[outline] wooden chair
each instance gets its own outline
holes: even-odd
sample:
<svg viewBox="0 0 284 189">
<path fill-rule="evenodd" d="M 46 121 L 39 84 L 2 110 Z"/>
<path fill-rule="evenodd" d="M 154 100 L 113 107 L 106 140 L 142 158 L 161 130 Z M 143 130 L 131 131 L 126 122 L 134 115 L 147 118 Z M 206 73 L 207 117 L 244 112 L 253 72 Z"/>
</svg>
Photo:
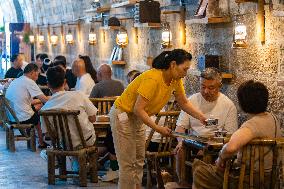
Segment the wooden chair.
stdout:
<svg viewBox="0 0 284 189">
<path fill-rule="evenodd" d="M 152 188 L 152 172 L 153 166 L 155 170 L 157 175 L 156 178 L 158 186 L 158 188 L 164 188 L 164 184 L 161 173 L 160 163 L 159 163 L 161 158 L 166 157 L 170 157 L 171 161 L 171 165 L 174 175 L 175 173 L 175 160 L 173 152 L 174 149 L 176 144 L 174 144 L 176 138 L 161 136 L 157 151 L 153 152 L 147 151 L 148 148 L 153 135 L 155 131 L 156 130 L 152 129 L 146 141 L 146 154 L 147 176 L 147 188 Z M 180 113 L 180 111 L 168 111 L 164 112 L 157 113 L 157 117 L 155 123 L 159 123 L 160 119 L 163 117 L 165 118 L 164 127 L 167 127 L 174 131 L 176 126 L 176 122 Z"/>
<path fill-rule="evenodd" d="M 117 96 L 113 97 L 109 97 L 99 98 L 89 98 L 92 103 L 98 108 L 98 111 L 97 115 L 107 115 L 109 112 L 114 102 L 117 98 Z"/>
<path fill-rule="evenodd" d="M 279 177 L 281 168 L 280 165 L 284 162 L 282 162 L 284 158 L 283 155 L 284 140 L 283 139 L 256 139 L 252 141 L 248 144 L 242 149 L 242 155 L 240 168 L 238 172 L 240 174 L 233 174 L 233 172 L 236 172 L 232 165 L 232 160 L 227 160 L 224 176 L 223 189 L 228 189 L 231 183 L 237 181 L 238 189 L 249 188 L 253 189 L 254 188 L 265 189 L 265 184 L 269 184 L 270 189 L 280 188 L 279 181 Z M 267 153 L 267 148 L 272 154 L 272 169 L 269 175 L 265 175 L 265 170 L 264 164 Z M 259 153 L 259 158 L 256 159 L 256 153 Z M 247 188 L 244 184 L 245 181 L 248 182 Z M 256 171 L 256 165 L 258 165 L 258 171 Z"/>
<path fill-rule="evenodd" d="M 117 98 L 117 96 L 113 96 L 115 97 L 94 98 L 90 98 L 90 100 L 98 109 L 97 116 L 96 120 L 97 119 L 96 123 L 94 123 L 94 127 L 96 134 L 97 138 L 96 142 L 98 147 L 100 147 L 104 146 L 104 141 L 110 129 L 110 125 L 109 120 L 107 121 L 102 121 L 104 122 L 97 120 L 102 116 L 105 118 L 104 116 L 107 116 L 114 102 Z"/>
<path fill-rule="evenodd" d="M 94 146 L 87 146 L 82 131 L 81 126 L 79 122 L 78 116 L 80 113 L 80 111 L 64 110 L 47 110 L 45 111 L 40 111 L 39 113 L 45 123 L 47 131 L 48 132 L 52 142 L 52 149 L 47 149 L 48 163 L 48 184 L 55 184 L 55 178 L 59 178 L 65 180 L 68 178 L 79 178 L 80 186 L 87 186 L 87 164 L 89 164 L 90 172 L 91 182 L 98 182 L 97 171 L 97 148 Z M 73 147 L 72 142 L 70 131 L 70 126 L 68 120 L 72 119 L 75 121 L 77 130 L 81 140 L 82 148 L 78 149 Z M 79 166 L 79 171 L 78 175 L 74 175 L 75 171 L 66 171 L 66 156 L 74 156 L 78 158 Z M 59 165 L 59 173 L 57 176 L 55 173 L 55 158 L 57 158 Z"/>
<path fill-rule="evenodd" d="M 3 94 L 0 94 L 0 98 L 1 114 L 2 123 L 6 131 L 6 146 L 11 152 L 15 152 L 15 141 L 27 141 L 27 148 L 34 152 L 36 151 L 36 141 L 34 125 L 32 124 L 21 124 L 12 108 L 11 107 L 8 100 L 7 100 Z M 10 122 L 8 118 L 10 116 L 6 115 L 9 113 L 14 118 L 15 122 L 15 123 Z M 18 131 L 22 134 L 20 135 L 15 135 L 15 130 L 20 130 Z"/>
</svg>

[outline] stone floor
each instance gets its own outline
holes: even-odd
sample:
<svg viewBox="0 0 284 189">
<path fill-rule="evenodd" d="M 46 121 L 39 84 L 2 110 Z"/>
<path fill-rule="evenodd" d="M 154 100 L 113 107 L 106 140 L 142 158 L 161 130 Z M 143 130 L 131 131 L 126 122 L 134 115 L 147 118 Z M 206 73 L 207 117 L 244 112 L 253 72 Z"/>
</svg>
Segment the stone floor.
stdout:
<svg viewBox="0 0 284 189">
<path fill-rule="evenodd" d="M 55 185 L 47 185 L 47 162 L 40 157 L 40 150 L 35 153 L 30 151 L 26 149 L 26 143 L 22 142 L 16 142 L 16 153 L 9 152 L 6 148 L 5 139 L 5 132 L 0 128 L 0 189 L 38 189 L 45 188 L 50 189 L 61 188 L 68 189 L 75 188 L 79 188 L 76 182 L 71 179 L 66 182 L 61 181 L 57 181 Z M 105 182 L 100 182 L 95 184 L 91 183 L 88 183 L 88 187 L 84 187 L 86 188 L 112 189 L 113 189 L 117 186 L 115 183 Z"/>
</svg>

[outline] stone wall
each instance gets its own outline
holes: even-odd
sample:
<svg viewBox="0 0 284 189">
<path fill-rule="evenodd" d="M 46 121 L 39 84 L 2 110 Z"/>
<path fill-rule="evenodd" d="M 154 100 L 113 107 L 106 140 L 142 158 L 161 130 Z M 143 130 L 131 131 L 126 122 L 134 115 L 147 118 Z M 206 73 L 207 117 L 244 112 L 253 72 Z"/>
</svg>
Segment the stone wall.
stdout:
<svg viewBox="0 0 284 189">
<path fill-rule="evenodd" d="M 183 48 L 189 51 L 193 54 L 193 65 L 196 65 L 198 56 L 204 54 L 217 54 L 221 56 L 221 69 L 234 74 L 233 80 L 229 83 L 224 83 L 222 91 L 230 97 L 237 105 L 236 95 L 236 91 L 239 84 L 248 79 L 254 79 L 263 82 L 268 86 L 270 93 L 270 104 L 269 108 L 280 118 L 283 128 L 284 110 L 284 87 L 277 85 L 277 72 L 281 51 L 284 47 L 284 19 L 283 14 L 284 8 L 283 1 L 277 0 L 272 1 L 274 11 L 270 11 L 268 5 L 265 6 L 265 35 L 266 39 L 265 44 L 261 45 L 257 35 L 257 25 L 256 20 L 257 4 L 253 3 L 243 3 L 238 6 L 234 0 L 219 0 L 221 4 L 222 13 L 230 16 L 234 19 L 236 14 L 241 14 L 240 19 L 247 26 L 248 40 L 248 48 L 244 49 L 232 49 L 233 31 L 234 23 L 212 24 L 195 24 L 186 22 L 186 45 L 182 44 L 180 34 L 179 14 L 162 15 L 162 20 L 167 20 L 170 24 L 173 35 L 172 49 L 177 48 Z M 83 11 L 91 8 L 90 4 L 91 0 L 86 1 L 80 0 L 71 0 L 61 1 L 53 0 L 49 1 L 45 0 L 32 1 L 33 18 L 28 20 L 34 20 L 34 32 L 37 32 L 37 25 L 47 38 L 48 35 L 47 24 L 50 24 L 50 30 L 52 34 L 53 29 L 59 36 L 62 32 L 60 25 L 63 25 L 63 35 L 71 28 L 76 42 L 72 45 L 68 45 L 59 38 L 60 43 L 56 46 L 51 46 L 48 42 L 43 45 L 36 44 L 36 53 L 47 52 L 51 58 L 59 54 L 65 55 L 70 63 L 80 54 L 85 54 L 90 55 L 96 69 L 100 64 L 109 62 L 110 55 L 115 44 L 115 37 L 118 30 L 105 30 L 100 28 L 101 22 L 89 23 L 90 16 L 94 16 L 94 13 L 87 13 Z M 129 44 L 123 51 L 124 58 L 127 63 L 125 66 L 113 66 L 114 73 L 115 77 L 125 81 L 125 76 L 129 70 L 136 69 L 143 71 L 149 68 L 146 62 L 148 56 L 154 57 L 163 51 L 160 47 L 161 29 L 145 28 L 138 28 L 136 31 L 133 27 L 133 20 L 123 20 L 122 24 L 126 29 L 129 36 Z M 199 90 L 197 77 L 189 74 L 185 79 L 187 94 L 189 95 Z M 191 19 L 195 13 L 198 6 L 197 0 L 186 0 L 187 6 L 186 19 Z M 89 30 L 92 24 L 95 28 L 98 40 L 96 46 L 89 46 L 87 41 Z M 173 0 L 161 0 L 161 6 L 169 5 L 173 3 L 178 4 L 179 1 Z M 108 0 L 103 0 L 101 4 L 112 3 Z M 276 13 L 283 16 L 275 16 L 275 10 L 281 11 Z M 136 43 L 135 37 L 138 33 L 138 43 Z M 193 68 L 190 73 L 195 73 Z M 25 11 L 23 15 L 28 15 Z"/>
</svg>

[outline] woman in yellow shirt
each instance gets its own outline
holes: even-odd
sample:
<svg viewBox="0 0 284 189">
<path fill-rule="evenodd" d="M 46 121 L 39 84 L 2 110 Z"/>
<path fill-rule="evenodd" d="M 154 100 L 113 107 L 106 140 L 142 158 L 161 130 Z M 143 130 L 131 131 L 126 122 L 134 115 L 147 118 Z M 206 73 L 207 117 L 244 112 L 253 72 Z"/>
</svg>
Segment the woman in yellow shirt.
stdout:
<svg viewBox="0 0 284 189">
<path fill-rule="evenodd" d="M 145 127 L 143 127 L 143 123 L 154 129 L 163 135 L 170 135 L 172 130 L 158 125 L 149 117 L 158 113 L 168 101 L 175 90 L 174 95 L 181 109 L 204 123 L 206 118 L 203 113 L 193 107 L 191 103 L 187 100 L 181 78 L 185 77 L 190 66 L 192 57 L 191 54 L 181 49 L 176 49 L 172 51 L 165 51 L 155 58 L 153 62 L 153 68 L 143 73 L 130 83 L 121 96 L 116 101 L 110 112 L 110 119 L 114 141 L 114 144 L 119 165 L 119 189 L 136 189 L 141 188 L 144 161 L 145 157 Z"/>
</svg>

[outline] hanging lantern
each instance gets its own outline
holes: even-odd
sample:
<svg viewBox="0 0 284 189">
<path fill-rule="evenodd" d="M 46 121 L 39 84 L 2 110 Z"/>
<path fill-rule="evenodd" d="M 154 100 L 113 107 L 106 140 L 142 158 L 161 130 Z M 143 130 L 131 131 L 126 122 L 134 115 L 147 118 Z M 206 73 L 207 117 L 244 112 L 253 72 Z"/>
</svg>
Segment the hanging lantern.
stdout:
<svg viewBox="0 0 284 189">
<path fill-rule="evenodd" d="M 29 42 L 32 44 L 34 44 L 35 40 L 35 36 L 33 35 L 29 35 Z"/>
<path fill-rule="evenodd" d="M 58 37 L 53 30 L 53 33 L 50 37 L 50 39 L 51 45 L 56 46 L 58 43 Z"/>
<path fill-rule="evenodd" d="M 247 35 L 246 24 L 245 26 L 242 22 L 236 21 L 235 24 L 234 32 L 233 41 L 232 47 L 235 48 L 246 48 L 247 46 Z"/>
<path fill-rule="evenodd" d="M 97 41 L 96 34 L 93 27 L 92 29 L 91 27 L 89 35 L 89 44 L 91 45 L 95 45 Z"/>
<path fill-rule="evenodd" d="M 66 35 L 66 42 L 69 44 L 73 44 L 74 43 L 73 36 L 70 29 L 69 29 L 67 34 Z"/>
<path fill-rule="evenodd" d="M 118 45 L 123 48 L 124 47 L 128 44 L 128 36 L 126 31 L 124 30 L 120 30 L 117 35 L 116 37 L 116 41 L 117 45 Z"/>
<path fill-rule="evenodd" d="M 172 37 L 172 32 L 171 34 L 169 23 L 165 23 L 163 24 L 162 35 L 161 48 L 169 48 L 173 45 L 171 45 Z"/>
<path fill-rule="evenodd" d="M 43 45 L 44 41 L 45 41 L 44 36 L 41 32 L 38 36 L 38 41 L 40 45 Z"/>
</svg>

